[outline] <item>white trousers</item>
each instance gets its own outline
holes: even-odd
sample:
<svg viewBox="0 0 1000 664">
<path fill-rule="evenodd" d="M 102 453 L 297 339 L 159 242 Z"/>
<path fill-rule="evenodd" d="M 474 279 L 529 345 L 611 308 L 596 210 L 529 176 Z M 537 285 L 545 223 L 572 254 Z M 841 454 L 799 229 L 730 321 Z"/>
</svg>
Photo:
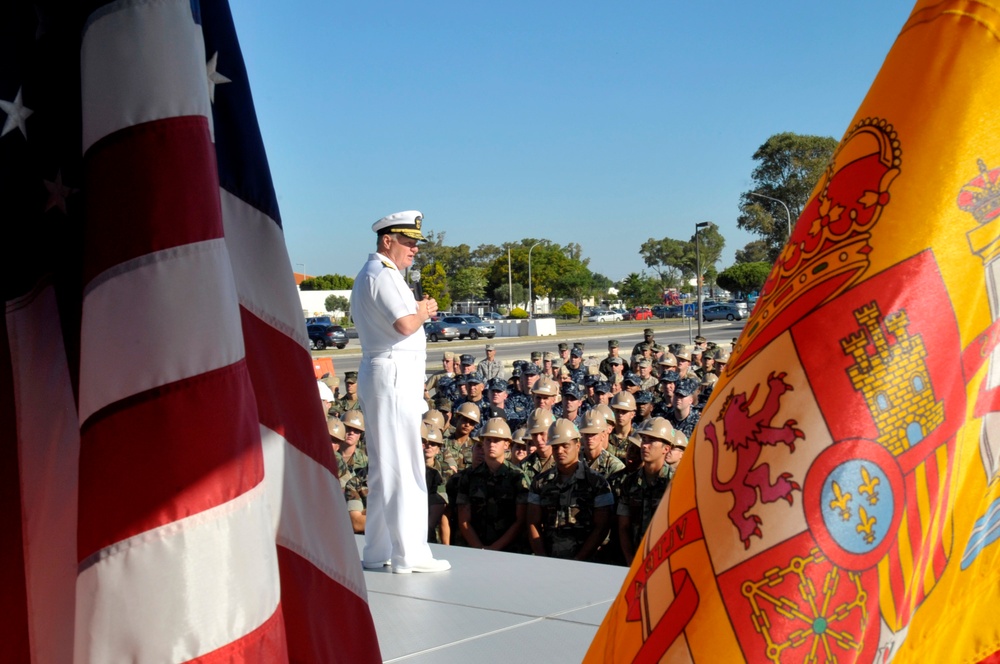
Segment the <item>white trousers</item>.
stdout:
<svg viewBox="0 0 1000 664">
<path fill-rule="evenodd" d="M 433 557 L 427 542 L 428 504 L 425 476 L 426 472 L 420 436 L 421 417 L 427 408 L 423 396 L 426 353 L 411 351 L 393 351 L 363 356 L 358 378 L 358 394 L 365 417 L 367 449 L 369 460 L 368 481 L 369 491 L 366 515 L 364 561 L 372 563 L 389 559 L 395 567 L 409 567 L 426 562 Z"/>
</svg>

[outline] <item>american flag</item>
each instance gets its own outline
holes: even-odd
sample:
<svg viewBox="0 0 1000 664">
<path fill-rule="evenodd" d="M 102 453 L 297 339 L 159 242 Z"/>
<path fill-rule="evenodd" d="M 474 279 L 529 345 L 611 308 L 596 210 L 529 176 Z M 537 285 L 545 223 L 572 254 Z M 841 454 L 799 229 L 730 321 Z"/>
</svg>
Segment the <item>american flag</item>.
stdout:
<svg viewBox="0 0 1000 664">
<path fill-rule="evenodd" d="M 2 209 L 5 316 L 0 335 L 0 660 L 23 662 L 199 661 L 276 662 L 381 661 L 364 581 L 331 455 L 275 196 L 229 7 L 218 0 L 133 0 L 107 3 L 7 3 L 0 25 L 0 192 Z"/>
</svg>

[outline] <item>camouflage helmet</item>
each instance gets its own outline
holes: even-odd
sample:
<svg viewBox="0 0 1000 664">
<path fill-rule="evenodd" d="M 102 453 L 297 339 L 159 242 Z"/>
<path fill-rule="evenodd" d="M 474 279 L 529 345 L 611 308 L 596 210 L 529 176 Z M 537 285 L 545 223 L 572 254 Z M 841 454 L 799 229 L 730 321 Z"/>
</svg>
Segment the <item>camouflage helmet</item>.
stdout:
<svg viewBox="0 0 1000 664">
<path fill-rule="evenodd" d="M 456 414 L 465 418 L 476 424 L 479 424 L 481 420 L 481 413 L 479 407 L 473 403 L 467 401 L 460 406 L 456 412 Z"/>
<path fill-rule="evenodd" d="M 636 411 L 636 406 L 635 399 L 631 393 L 623 391 L 615 395 L 610 403 L 610 407 L 615 410 Z"/>
<path fill-rule="evenodd" d="M 444 416 L 442 412 L 436 409 L 430 409 L 423 415 L 423 423 L 427 424 L 429 427 L 433 427 L 439 429 L 443 429 L 445 424 Z"/>
<path fill-rule="evenodd" d="M 497 438 L 510 441 L 512 438 L 509 426 L 503 418 L 499 417 L 489 418 L 485 426 L 480 432 L 480 438 Z"/>
<path fill-rule="evenodd" d="M 550 411 L 542 409 L 535 409 L 527 421 L 526 426 L 528 434 L 547 432 L 554 420 L 554 416 Z"/>
<path fill-rule="evenodd" d="M 551 446 L 570 443 L 581 438 L 581 433 L 574 423 L 570 420 L 563 418 L 559 418 L 552 423 L 549 429 L 547 443 Z"/>
<path fill-rule="evenodd" d="M 675 439 L 675 430 L 668 420 L 662 417 L 655 417 L 650 419 L 644 428 L 639 432 L 641 436 L 655 439 L 672 444 Z"/>
<path fill-rule="evenodd" d="M 364 417 L 362 411 L 356 409 L 345 411 L 342 417 L 342 420 L 345 426 L 362 431 L 365 431 L 365 426 Z"/>
<path fill-rule="evenodd" d="M 330 437 L 342 442 L 346 440 L 346 431 L 343 423 L 338 417 L 330 417 L 328 420 L 328 428 Z"/>
</svg>

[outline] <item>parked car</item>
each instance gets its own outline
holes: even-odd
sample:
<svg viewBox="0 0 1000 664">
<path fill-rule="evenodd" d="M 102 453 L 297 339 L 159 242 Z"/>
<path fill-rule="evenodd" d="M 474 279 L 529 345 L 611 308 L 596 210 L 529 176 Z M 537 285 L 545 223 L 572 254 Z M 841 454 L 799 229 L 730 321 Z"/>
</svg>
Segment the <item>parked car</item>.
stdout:
<svg viewBox="0 0 1000 664">
<path fill-rule="evenodd" d="M 663 310 L 663 314 L 658 317 L 662 318 L 679 318 L 683 317 L 683 307 L 679 305 L 672 306 L 668 306 Z"/>
<path fill-rule="evenodd" d="M 627 315 L 623 318 L 626 320 L 634 320 L 639 321 L 653 319 L 653 312 L 647 307 L 635 307 L 627 313 Z"/>
<path fill-rule="evenodd" d="M 605 310 L 595 309 L 587 319 L 590 322 L 611 322 L 624 320 L 623 319 L 622 315 L 609 310 Z"/>
<path fill-rule="evenodd" d="M 724 320 L 732 321 L 737 320 L 743 320 L 746 316 L 746 312 L 740 309 L 738 306 L 730 304 L 715 304 L 707 307 L 703 306 L 703 321 Z"/>
<path fill-rule="evenodd" d="M 330 316 L 325 315 L 323 316 L 318 316 L 306 318 L 306 325 L 335 325 L 334 321 L 332 320 Z"/>
<path fill-rule="evenodd" d="M 343 349 L 348 343 L 348 337 L 346 332 L 343 327 L 336 325 L 313 324 L 307 325 L 307 329 L 312 347 L 318 350 L 322 350 L 328 347 L 336 346 L 339 349 Z"/>
<path fill-rule="evenodd" d="M 426 321 L 423 326 L 427 340 L 434 342 L 441 340 L 450 341 L 455 339 L 459 339 L 461 335 L 456 327 L 447 325 L 441 321 Z"/>
<path fill-rule="evenodd" d="M 467 337 L 474 340 L 482 336 L 489 338 L 493 338 L 496 333 L 495 325 L 485 322 L 477 316 L 469 315 L 454 315 L 444 317 L 440 320 L 447 326 L 457 328 L 461 339 Z"/>
<path fill-rule="evenodd" d="M 495 311 L 491 311 L 484 314 L 482 318 L 488 321 L 495 320 L 506 320 L 506 317 L 499 313 Z"/>
</svg>

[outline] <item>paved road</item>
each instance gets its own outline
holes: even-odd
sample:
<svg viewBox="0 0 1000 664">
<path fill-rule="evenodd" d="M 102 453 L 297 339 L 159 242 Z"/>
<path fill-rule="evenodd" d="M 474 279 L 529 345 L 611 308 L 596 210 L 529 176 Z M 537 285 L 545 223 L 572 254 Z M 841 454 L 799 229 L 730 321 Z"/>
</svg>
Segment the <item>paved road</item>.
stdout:
<svg viewBox="0 0 1000 664">
<path fill-rule="evenodd" d="M 585 342 L 585 359 L 592 356 L 599 359 L 607 356 L 607 339 L 619 339 L 623 348 L 622 357 L 626 356 L 634 344 L 642 340 L 642 331 L 646 326 L 654 329 L 656 341 L 661 344 L 676 343 L 690 344 L 697 333 L 695 324 L 688 329 L 687 321 L 675 320 L 657 320 L 632 323 L 584 324 L 558 322 L 556 336 L 532 337 L 499 337 L 489 341 L 497 345 L 497 357 L 508 365 L 516 359 L 528 359 L 532 351 L 556 351 L 558 342 Z M 428 343 L 428 372 L 439 370 L 441 354 L 445 351 L 474 354 L 477 361 L 485 359 L 486 339 Z M 332 357 L 337 375 L 342 377 L 345 371 L 356 371 L 360 363 L 361 349 L 355 337 L 344 350 L 313 351 L 313 357 Z M 708 339 L 726 347 L 742 330 L 746 322 L 722 322 L 702 323 L 702 334 Z"/>
</svg>

